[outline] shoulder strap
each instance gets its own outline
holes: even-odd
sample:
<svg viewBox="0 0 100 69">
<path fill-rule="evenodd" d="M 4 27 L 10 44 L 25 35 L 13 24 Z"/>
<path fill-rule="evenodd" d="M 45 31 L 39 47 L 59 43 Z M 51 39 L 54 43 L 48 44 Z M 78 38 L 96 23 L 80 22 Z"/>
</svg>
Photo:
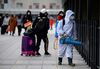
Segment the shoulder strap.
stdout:
<svg viewBox="0 0 100 69">
<path fill-rule="evenodd" d="M 65 19 L 63 19 L 62 28 L 63 30 L 63 26 L 65 25 Z"/>
<path fill-rule="evenodd" d="M 63 19 L 63 27 L 65 24 L 65 19 Z"/>
</svg>

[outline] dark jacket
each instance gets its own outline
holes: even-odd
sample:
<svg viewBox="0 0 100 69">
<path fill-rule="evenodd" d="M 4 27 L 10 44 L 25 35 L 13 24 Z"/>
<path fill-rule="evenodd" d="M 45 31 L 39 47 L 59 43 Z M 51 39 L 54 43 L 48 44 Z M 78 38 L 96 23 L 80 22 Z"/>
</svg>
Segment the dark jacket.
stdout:
<svg viewBox="0 0 100 69">
<path fill-rule="evenodd" d="M 30 21 L 33 22 L 32 20 L 32 16 L 31 11 L 28 10 L 24 16 L 22 20 L 23 22 L 23 24 L 27 22 L 28 19 Z M 28 13 L 29 13 L 29 14 L 28 15 Z"/>
<path fill-rule="evenodd" d="M 0 16 L 0 28 L 2 26 L 4 17 L 2 16 Z"/>
<path fill-rule="evenodd" d="M 40 35 L 47 35 L 49 28 L 49 18 L 44 15 L 40 13 L 41 14 L 37 16 L 33 24 L 32 28 L 34 29 L 35 33 L 35 34 Z M 37 22 L 38 24 L 38 21 L 42 18 L 44 18 L 45 16 L 45 21 L 42 23 L 45 23 L 45 28 L 42 30 L 38 32 L 35 28 L 36 24 Z"/>
</svg>

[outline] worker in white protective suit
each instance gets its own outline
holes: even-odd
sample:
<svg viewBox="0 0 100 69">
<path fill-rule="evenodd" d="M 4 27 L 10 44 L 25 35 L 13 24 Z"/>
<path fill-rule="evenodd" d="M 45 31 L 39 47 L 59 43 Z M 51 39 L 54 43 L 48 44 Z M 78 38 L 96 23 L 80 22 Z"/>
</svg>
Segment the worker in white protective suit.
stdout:
<svg viewBox="0 0 100 69">
<path fill-rule="evenodd" d="M 75 24 L 74 17 L 75 19 L 74 14 L 75 13 L 71 11 L 71 10 L 67 10 L 69 11 L 66 11 L 65 18 L 59 21 L 57 28 L 58 38 L 58 46 L 59 44 L 58 51 L 58 62 L 59 60 L 58 64 L 61 65 L 62 65 L 62 60 L 65 54 L 68 59 L 68 64 L 71 66 L 75 66 L 75 64 L 73 64 L 73 60 L 72 62 L 73 56 L 73 45 L 71 44 L 60 44 L 60 42 L 59 41 L 62 36 L 70 37 L 68 36 L 76 38 L 76 34 L 75 27 L 76 29 Z"/>
</svg>

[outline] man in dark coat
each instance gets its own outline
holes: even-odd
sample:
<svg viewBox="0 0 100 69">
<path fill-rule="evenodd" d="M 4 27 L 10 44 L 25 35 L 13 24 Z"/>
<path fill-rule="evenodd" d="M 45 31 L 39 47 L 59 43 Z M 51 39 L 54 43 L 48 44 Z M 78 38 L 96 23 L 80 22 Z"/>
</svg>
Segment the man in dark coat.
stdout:
<svg viewBox="0 0 100 69">
<path fill-rule="evenodd" d="M 43 40 L 44 44 L 44 48 L 45 52 L 44 54 L 46 55 L 50 55 L 50 53 L 48 53 L 48 43 L 49 43 L 47 34 L 49 29 L 49 20 L 47 11 L 44 9 L 42 9 L 40 13 L 36 19 L 35 20 L 32 27 L 34 28 L 35 33 L 37 37 L 36 50 L 36 55 L 39 56 L 41 55 L 39 52 L 41 40 Z M 38 30 L 36 26 L 40 24 L 38 24 L 40 20 L 41 23 L 43 24 L 39 26 L 41 27 L 44 26 L 43 29 L 38 28 Z"/>
</svg>

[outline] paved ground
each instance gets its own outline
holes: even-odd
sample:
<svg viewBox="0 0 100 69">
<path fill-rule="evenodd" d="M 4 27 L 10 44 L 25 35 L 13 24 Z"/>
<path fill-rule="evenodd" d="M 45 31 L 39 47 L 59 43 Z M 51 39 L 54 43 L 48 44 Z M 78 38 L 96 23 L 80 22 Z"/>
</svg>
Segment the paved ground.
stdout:
<svg viewBox="0 0 100 69">
<path fill-rule="evenodd" d="M 66 64 L 68 63 L 66 58 L 63 59 L 63 65 L 60 66 L 56 64 L 58 63 L 57 59 L 57 50 L 54 50 L 53 47 L 53 41 L 54 37 L 53 35 L 53 31 L 49 31 L 48 37 L 49 35 L 49 42 L 50 40 L 49 45 L 49 52 L 53 55 L 49 56 L 44 56 L 43 41 L 41 42 L 41 46 L 40 53 L 43 55 L 40 57 L 35 57 L 37 56 L 33 57 L 32 56 L 30 57 L 20 56 L 21 50 L 21 36 L 17 36 L 17 32 L 15 35 L 16 36 L 10 36 L 6 34 L 7 35 L 0 35 L 0 69 L 90 69 L 86 64 L 84 60 L 83 59 L 76 50 L 75 48 L 74 51 L 74 62 L 76 65 L 75 67 L 71 67 Z"/>
</svg>

